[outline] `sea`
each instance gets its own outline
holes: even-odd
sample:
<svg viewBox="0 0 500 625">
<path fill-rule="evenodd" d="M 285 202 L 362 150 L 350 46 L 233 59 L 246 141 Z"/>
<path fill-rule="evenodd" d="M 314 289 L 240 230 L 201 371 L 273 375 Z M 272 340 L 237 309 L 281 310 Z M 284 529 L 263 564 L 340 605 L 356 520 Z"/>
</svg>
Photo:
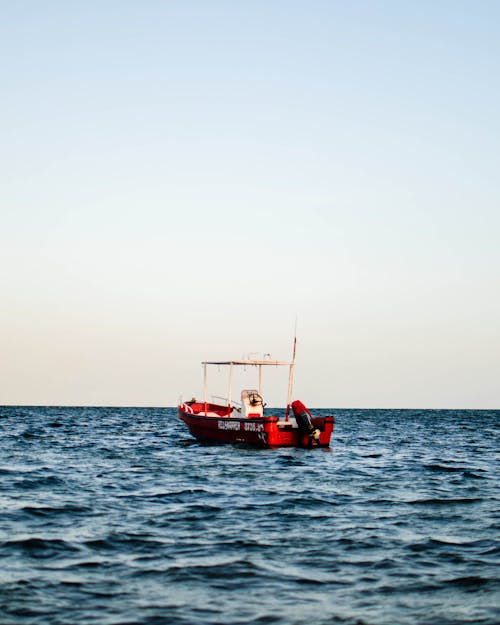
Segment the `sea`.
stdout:
<svg viewBox="0 0 500 625">
<path fill-rule="evenodd" d="M 498 450 L 500 410 L 317 410 L 316 415 L 335 414 L 336 424 L 330 448 L 313 449 L 295 448 L 267 449 L 197 442 L 171 408 L 57 407 L 0 407 L 0 625 L 341 625 L 409 625 L 496 624 L 500 623 Z"/>
</svg>

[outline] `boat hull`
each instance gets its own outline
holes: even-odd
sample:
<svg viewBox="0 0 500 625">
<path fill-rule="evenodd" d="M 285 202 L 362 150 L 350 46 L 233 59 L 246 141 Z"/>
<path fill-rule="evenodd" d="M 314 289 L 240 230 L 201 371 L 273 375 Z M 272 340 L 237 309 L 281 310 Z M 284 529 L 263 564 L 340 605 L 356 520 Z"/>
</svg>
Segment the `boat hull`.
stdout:
<svg viewBox="0 0 500 625">
<path fill-rule="evenodd" d="M 198 439 L 202 440 L 229 443 L 242 443 L 264 447 L 274 447 L 289 446 L 310 447 L 310 439 L 308 435 L 299 430 L 293 421 L 286 422 L 276 416 L 268 416 L 251 418 L 231 416 L 225 407 L 220 407 L 225 414 L 206 415 L 197 413 L 190 407 L 183 404 L 178 407 L 179 418 L 186 424 L 191 434 Z M 331 437 L 334 427 L 334 416 L 312 418 L 312 424 L 320 430 L 319 442 L 318 446 L 325 447 L 329 446 Z"/>
</svg>

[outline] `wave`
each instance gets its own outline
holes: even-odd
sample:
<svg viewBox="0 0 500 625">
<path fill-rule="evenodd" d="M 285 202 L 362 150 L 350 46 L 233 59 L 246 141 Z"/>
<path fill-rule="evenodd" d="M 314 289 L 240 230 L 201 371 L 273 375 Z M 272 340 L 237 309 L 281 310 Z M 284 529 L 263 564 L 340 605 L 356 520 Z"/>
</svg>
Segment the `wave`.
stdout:
<svg viewBox="0 0 500 625">
<path fill-rule="evenodd" d="M 19 552 L 35 557 L 44 558 L 51 558 L 63 554 L 79 551 L 79 547 L 65 540 L 57 538 L 49 539 L 50 538 L 30 537 L 28 538 L 9 540 L 0 544 L 0 552 L 7 556 L 12 553 Z"/>
<path fill-rule="evenodd" d="M 447 506 L 462 505 L 464 504 L 468 505 L 482 502 L 485 499 L 481 498 L 468 497 L 458 498 L 430 498 L 426 498 L 410 500 L 405 503 L 412 505 Z"/>
<path fill-rule="evenodd" d="M 72 504 L 65 504 L 61 506 L 24 506 L 19 510 L 36 517 L 47 517 L 52 519 L 54 516 L 63 515 L 76 515 L 85 514 L 85 515 L 93 513 L 93 509 L 89 506 Z"/>
</svg>

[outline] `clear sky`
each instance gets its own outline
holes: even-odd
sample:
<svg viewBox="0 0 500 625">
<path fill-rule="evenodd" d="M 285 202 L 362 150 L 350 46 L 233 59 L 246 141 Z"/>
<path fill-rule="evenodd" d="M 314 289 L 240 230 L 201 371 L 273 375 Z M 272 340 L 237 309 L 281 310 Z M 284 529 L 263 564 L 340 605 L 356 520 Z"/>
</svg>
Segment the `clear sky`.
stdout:
<svg viewBox="0 0 500 625">
<path fill-rule="evenodd" d="M 483 0 L 275 1 L 2 1 L 0 27 L 0 404 L 174 405 L 180 397 L 201 394 L 201 359 L 238 358 L 250 352 L 271 352 L 275 358 L 290 358 L 296 314 L 299 336 L 294 396 L 310 406 L 347 407 L 500 408 L 500 2 Z M 276 380 L 265 389 L 269 404 L 285 404 L 286 382 Z"/>
</svg>

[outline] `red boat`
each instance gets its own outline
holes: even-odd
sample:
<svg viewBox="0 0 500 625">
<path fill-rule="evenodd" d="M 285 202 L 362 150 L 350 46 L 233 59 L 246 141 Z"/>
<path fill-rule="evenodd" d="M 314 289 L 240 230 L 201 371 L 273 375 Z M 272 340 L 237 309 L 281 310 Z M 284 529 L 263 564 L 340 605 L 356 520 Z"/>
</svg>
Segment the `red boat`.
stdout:
<svg viewBox="0 0 500 625">
<path fill-rule="evenodd" d="M 249 360 L 204 362 L 204 401 L 193 400 L 181 403 L 178 407 L 179 418 L 186 423 L 192 435 L 201 440 L 234 443 L 243 443 L 265 447 L 293 446 L 306 447 L 328 447 L 334 427 L 334 416 L 314 417 L 301 401 L 291 401 L 294 361 Z M 265 413 L 261 390 L 262 386 L 262 370 L 263 366 L 289 366 L 288 402 L 284 416 L 269 415 Z M 229 366 L 229 391 L 225 405 L 207 402 L 207 365 Z M 246 389 L 241 392 L 241 403 L 238 407 L 231 399 L 233 368 L 236 366 L 254 366 L 259 368 L 259 389 Z"/>
</svg>

